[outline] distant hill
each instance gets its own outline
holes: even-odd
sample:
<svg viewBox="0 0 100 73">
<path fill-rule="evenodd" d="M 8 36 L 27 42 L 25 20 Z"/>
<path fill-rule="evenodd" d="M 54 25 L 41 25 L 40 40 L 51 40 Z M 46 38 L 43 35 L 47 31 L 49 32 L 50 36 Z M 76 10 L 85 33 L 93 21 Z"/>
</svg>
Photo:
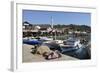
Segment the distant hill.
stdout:
<svg viewBox="0 0 100 73">
<path fill-rule="evenodd" d="M 56 24 L 55 23 L 54 28 L 61 29 L 66 28 L 70 30 L 77 31 L 75 30 L 80 31 L 84 31 L 91 32 L 91 26 L 83 25 L 71 24 L 66 24 L 68 25 L 64 24 Z M 38 26 L 46 28 L 51 27 L 51 25 L 49 24 L 30 24 L 30 23 L 26 21 L 24 22 L 23 23 L 23 24 L 26 23 L 34 27 L 34 26 Z"/>
<path fill-rule="evenodd" d="M 91 31 L 91 27 L 86 25 L 80 25 L 72 24 L 66 25 L 62 25 L 58 24 L 60 25 L 54 25 L 54 28 L 56 28 L 60 29 L 64 28 L 68 30 L 79 31 L 85 31 L 90 33 Z"/>
</svg>

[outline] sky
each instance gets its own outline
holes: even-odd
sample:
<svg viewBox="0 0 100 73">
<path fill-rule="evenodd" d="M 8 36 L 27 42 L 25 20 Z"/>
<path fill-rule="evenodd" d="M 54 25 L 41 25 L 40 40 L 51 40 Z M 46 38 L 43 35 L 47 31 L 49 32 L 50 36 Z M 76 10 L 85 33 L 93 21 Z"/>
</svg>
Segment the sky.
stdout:
<svg viewBox="0 0 100 73">
<path fill-rule="evenodd" d="M 53 20 L 53 24 L 67 24 L 65 25 L 71 24 L 82 25 L 86 25 L 90 26 L 91 24 L 91 14 L 89 13 L 84 13 L 80 12 L 82 13 L 78 12 L 60 12 L 56 11 L 58 12 L 54 11 L 43 11 L 29 10 L 23 10 L 22 16 L 23 14 L 22 18 L 23 17 L 22 21 L 23 19 L 23 22 L 26 21 L 32 24 L 51 24 L 51 16 Z"/>
</svg>

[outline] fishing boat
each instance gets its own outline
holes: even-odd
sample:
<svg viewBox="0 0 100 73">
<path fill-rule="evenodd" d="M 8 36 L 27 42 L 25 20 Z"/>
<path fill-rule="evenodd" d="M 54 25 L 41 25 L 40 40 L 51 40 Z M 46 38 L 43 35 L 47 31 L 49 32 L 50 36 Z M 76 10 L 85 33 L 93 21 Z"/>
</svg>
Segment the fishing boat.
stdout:
<svg viewBox="0 0 100 73">
<path fill-rule="evenodd" d="M 82 44 L 81 44 L 79 39 L 71 39 L 73 38 L 66 40 L 66 43 L 65 41 L 63 45 L 60 45 L 62 52 L 61 50 L 62 53 L 76 58 L 81 59 L 90 59 L 91 56 L 89 51 L 88 50 L 89 48 Z"/>
<path fill-rule="evenodd" d="M 74 48 L 77 47 L 75 48 L 79 47 L 78 48 L 82 47 L 82 44 L 81 44 L 79 39 L 72 38 L 68 38 L 70 39 L 64 40 L 63 44 L 60 44 L 61 47 L 67 47 Z"/>
</svg>

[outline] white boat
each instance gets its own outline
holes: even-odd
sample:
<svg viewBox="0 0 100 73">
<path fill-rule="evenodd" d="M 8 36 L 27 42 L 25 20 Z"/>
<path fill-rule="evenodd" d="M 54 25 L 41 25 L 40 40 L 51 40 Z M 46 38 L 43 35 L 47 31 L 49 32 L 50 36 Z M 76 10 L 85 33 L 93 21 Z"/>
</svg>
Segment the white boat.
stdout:
<svg viewBox="0 0 100 73">
<path fill-rule="evenodd" d="M 50 41 L 54 39 L 52 38 L 44 37 L 40 37 L 41 41 L 42 40 Z"/>
<path fill-rule="evenodd" d="M 82 44 L 80 44 L 80 40 L 79 39 L 75 39 L 71 38 L 71 39 L 66 40 L 62 43 L 64 44 L 60 44 L 61 47 L 67 47 L 65 48 L 69 47 L 77 49 L 82 47 Z"/>
<path fill-rule="evenodd" d="M 61 40 L 53 40 L 58 44 L 63 44 L 63 41 Z"/>
</svg>

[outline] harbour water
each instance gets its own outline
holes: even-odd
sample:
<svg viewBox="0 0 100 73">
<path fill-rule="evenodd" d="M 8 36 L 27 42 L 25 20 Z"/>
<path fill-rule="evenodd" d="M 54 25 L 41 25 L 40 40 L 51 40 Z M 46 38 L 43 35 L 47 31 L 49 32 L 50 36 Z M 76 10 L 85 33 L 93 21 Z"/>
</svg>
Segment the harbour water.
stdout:
<svg viewBox="0 0 100 73">
<path fill-rule="evenodd" d="M 66 50 L 66 48 L 62 50 L 64 51 L 63 54 L 67 55 L 80 59 L 90 59 L 91 58 L 88 52 L 88 49 L 86 48 L 73 49 L 69 48 L 71 50 Z"/>
</svg>

